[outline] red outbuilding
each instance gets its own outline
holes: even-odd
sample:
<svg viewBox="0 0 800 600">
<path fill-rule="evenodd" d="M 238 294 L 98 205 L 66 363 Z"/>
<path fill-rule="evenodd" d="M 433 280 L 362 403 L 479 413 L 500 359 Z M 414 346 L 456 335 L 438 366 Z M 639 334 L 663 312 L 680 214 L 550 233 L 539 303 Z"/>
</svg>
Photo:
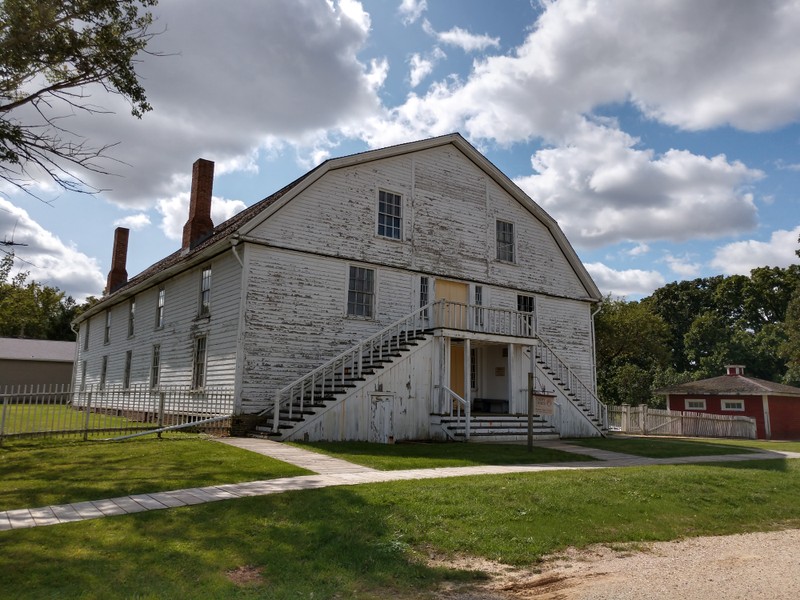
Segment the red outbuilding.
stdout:
<svg viewBox="0 0 800 600">
<path fill-rule="evenodd" d="M 757 427 L 757 438 L 762 439 L 800 439 L 800 388 L 772 382 L 744 375 L 744 365 L 728 365 L 726 375 L 667 387 L 655 390 L 656 394 L 665 395 L 667 399 L 667 408 L 673 410 L 735 416 L 747 416 L 755 419 Z"/>
</svg>

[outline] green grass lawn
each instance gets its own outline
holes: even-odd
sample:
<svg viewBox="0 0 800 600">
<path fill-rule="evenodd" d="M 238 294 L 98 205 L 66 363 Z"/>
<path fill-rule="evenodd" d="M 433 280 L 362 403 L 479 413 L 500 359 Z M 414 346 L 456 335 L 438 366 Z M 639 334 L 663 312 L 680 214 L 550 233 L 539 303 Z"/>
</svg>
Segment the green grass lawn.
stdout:
<svg viewBox="0 0 800 600">
<path fill-rule="evenodd" d="M 81 431 L 85 429 L 87 424 L 85 412 L 79 409 L 74 409 L 67 405 L 8 404 L 5 408 L 2 431 L 3 435 L 12 435 L 32 432 L 55 431 Z M 143 423 L 129 420 L 123 417 L 90 412 L 88 423 L 89 429 L 135 428 L 146 426 Z M 0 415 L 4 409 L 0 404 Z"/>
<path fill-rule="evenodd" d="M 315 442 L 311 443 L 292 443 L 297 447 L 319 452 L 358 464 L 380 470 L 395 470 L 448 467 L 460 467 L 484 465 L 510 465 L 550 463 L 595 460 L 588 456 L 537 447 L 531 453 L 527 449 L 527 445 L 497 444 L 430 443 L 375 444 L 363 442 Z"/>
<path fill-rule="evenodd" d="M 160 440 L 153 436 L 120 442 L 49 440 L 45 439 L 8 441 L 0 448 L 0 510 L 5 510 L 100 499 L 125 495 L 307 474 L 305 470 L 247 451 L 222 444 L 202 436 L 177 433 L 166 435 Z"/>
<path fill-rule="evenodd" d="M 715 444 L 707 440 L 672 438 L 635 437 L 613 436 L 608 438 L 586 438 L 569 440 L 570 443 L 581 446 L 652 458 L 667 458 L 691 456 L 705 456 L 747 453 L 755 446 L 748 447 L 745 443 L 737 444 L 731 440 L 717 440 Z M 754 442 L 749 440 L 750 444 Z"/>
<path fill-rule="evenodd" d="M 0 591 L 8 598 L 294 598 L 426 598 L 445 582 L 470 582 L 482 574 L 428 566 L 427 556 L 473 555 L 516 565 L 533 566 L 544 555 L 572 546 L 663 540 L 800 526 L 800 461 L 771 460 L 709 465 L 661 466 L 486 476 L 349 486 L 230 501 L 32 529 L 0 532 Z"/>
</svg>

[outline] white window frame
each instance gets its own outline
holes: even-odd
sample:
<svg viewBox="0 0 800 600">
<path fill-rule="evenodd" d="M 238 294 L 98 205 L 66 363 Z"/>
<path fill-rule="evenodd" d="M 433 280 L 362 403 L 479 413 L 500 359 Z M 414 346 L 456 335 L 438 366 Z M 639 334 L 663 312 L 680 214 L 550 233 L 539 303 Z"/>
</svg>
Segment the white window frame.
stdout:
<svg viewBox="0 0 800 600">
<path fill-rule="evenodd" d="M 501 262 L 512 264 L 516 264 L 516 240 L 515 223 L 501 219 L 496 219 L 495 239 L 496 253 L 496 259 Z M 510 241 L 506 239 L 501 239 L 501 233 L 504 237 L 510 233 Z M 509 226 L 505 231 L 501 231 L 501 224 L 505 226 Z"/>
<path fill-rule="evenodd" d="M 107 309 L 105 313 L 104 339 L 104 344 L 106 345 L 110 343 L 111 323 L 112 323 L 111 310 Z"/>
<path fill-rule="evenodd" d="M 208 335 L 200 335 L 195 338 L 193 350 L 192 367 L 192 381 L 191 389 L 196 390 L 204 389 L 206 383 L 207 375 Z"/>
<path fill-rule="evenodd" d="M 419 308 L 423 308 L 430 303 L 430 298 L 431 284 L 429 276 L 420 276 L 419 283 Z M 425 309 L 422 317 L 426 319 L 428 318 L 428 309 Z"/>
<path fill-rule="evenodd" d="M 102 358 L 101 367 L 101 372 L 100 376 L 99 389 L 104 391 L 106 384 L 108 368 L 108 355 L 104 355 Z"/>
<path fill-rule="evenodd" d="M 484 323 L 484 289 L 482 285 L 473 285 L 473 297 L 474 311 L 475 325 L 478 327 L 483 327 Z"/>
<path fill-rule="evenodd" d="M 703 411 L 707 410 L 706 399 L 689 398 L 684 399 L 684 411 Z M 699 403 L 702 405 L 693 407 L 689 405 L 690 403 Z"/>
<path fill-rule="evenodd" d="M 158 386 L 160 382 L 160 373 L 161 359 L 160 355 L 161 351 L 161 344 L 153 344 L 151 355 L 150 376 L 150 387 L 154 388 Z"/>
<path fill-rule="evenodd" d="M 136 301 L 135 296 L 129 300 L 128 326 L 128 336 L 129 338 L 134 336 L 135 328 L 135 315 Z"/>
<path fill-rule="evenodd" d="M 377 291 L 378 287 L 377 276 L 377 270 L 373 268 L 354 264 L 348 265 L 345 313 L 348 318 L 371 320 L 375 320 L 377 311 Z M 372 287 L 371 291 L 365 290 L 352 289 L 351 284 L 353 280 L 354 269 L 372 273 Z M 351 306 L 355 309 L 355 307 L 364 306 L 369 308 L 369 314 L 361 314 L 357 311 L 351 312 Z M 371 299 L 369 304 L 359 301 L 358 294 L 362 294 Z M 351 302 L 351 294 L 357 295 Z"/>
<path fill-rule="evenodd" d="M 740 399 L 720 399 L 720 409 L 723 411 L 744 412 L 745 408 L 744 404 L 744 400 Z M 725 404 L 728 403 L 736 404 L 737 408 L 726 407 Z"/>
<path fill-rule="evenodd" d="M 91 320 L 87 319 L 84 323 L 85 323 L 85 333 L 83 339 L 83 350 L 88 350 L 89 348 L 90 325 Z"/>
<path fill-rule="evenodd" d="M 166 292 L 165 287 L 159 287 L 158 289 L 156 307 L 156 313 L 155 328 L 159 329 L 163 328 L 164 324 L 165 296 Z"/>
<path fill-rule="evenodd" d="M 211 315 L 210 314 L 212 279 L 212 270 L 210 265 L 205 267 L 201 271 L 201 277 L 199 302 L 198 315 L 202 317 Z"/>
<path fill-rule="evenodd" d="M 376 207 L 376 233 L 380 237 L 392 240 L 402 241 L 404 228 L 404 202 L 403 195 L 389 190 L 379 189 Z M 392 201 L 392 209 L 396 208 L 394 202 L 395 198 L 397 203 L 396 207 L 399 211 L 399 216 L 381 208 L 388 200 Z"/>
<path fill-rule="evenodd" d="M 130 389 L 131 380 L 132 362 L 132 350 L 127 350 L 125 357 L 125 364 L 123 378 L 123 389 Z"/>
</svg>

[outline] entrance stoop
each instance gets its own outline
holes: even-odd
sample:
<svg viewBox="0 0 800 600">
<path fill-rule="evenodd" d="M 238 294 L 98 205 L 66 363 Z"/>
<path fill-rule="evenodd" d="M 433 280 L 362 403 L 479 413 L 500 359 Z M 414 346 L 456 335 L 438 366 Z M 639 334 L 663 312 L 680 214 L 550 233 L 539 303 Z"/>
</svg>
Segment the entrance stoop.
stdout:
<svg viewBox="0 0 800 600">
<path fill-rule="evenodd" d="M 470 435 L 469 442 L 505 442 L 512 443 L 528 441 L 528 415 L 473 415 L 470 424 Z M 464 418 L 441 416 L 440 425 L 442 429 L 450 439 L 465 441 L 465 425 Z M 535 417 L 533 424 L 533 434 L 535 440 L 557 440 L 561 438 L 555 428 L 540 417 Z"/>
</svg>

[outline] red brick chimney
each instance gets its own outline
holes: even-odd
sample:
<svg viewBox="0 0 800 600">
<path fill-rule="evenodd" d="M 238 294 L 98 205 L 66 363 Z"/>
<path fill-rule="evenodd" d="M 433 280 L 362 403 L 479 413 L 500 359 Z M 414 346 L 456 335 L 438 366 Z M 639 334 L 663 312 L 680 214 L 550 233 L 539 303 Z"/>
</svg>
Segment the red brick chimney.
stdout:
<svg viewBox="0 0 800 600">
<path fill-rule="evenodd" d="M 128 274 L 127 276 L 126 265 L 129 234 L 129 228 L 117 227 L 115 231 L 113 249 L 111 268 L 108 274 L 107 280 L 106 293 L 109 294 L 115 291 L 127 282 Z"/>
<path fill-rule="evenodd" d="M 183 231 L 182 250 L 188 250 L 193 248 L 208 237 L 212 233 L 214 226 L 210 217 L 214 169 L 214 162 L 203 159 L 198 159 L 193 166 L 190 200 L 189 218 L 184 227 Z"/>
</svg>

